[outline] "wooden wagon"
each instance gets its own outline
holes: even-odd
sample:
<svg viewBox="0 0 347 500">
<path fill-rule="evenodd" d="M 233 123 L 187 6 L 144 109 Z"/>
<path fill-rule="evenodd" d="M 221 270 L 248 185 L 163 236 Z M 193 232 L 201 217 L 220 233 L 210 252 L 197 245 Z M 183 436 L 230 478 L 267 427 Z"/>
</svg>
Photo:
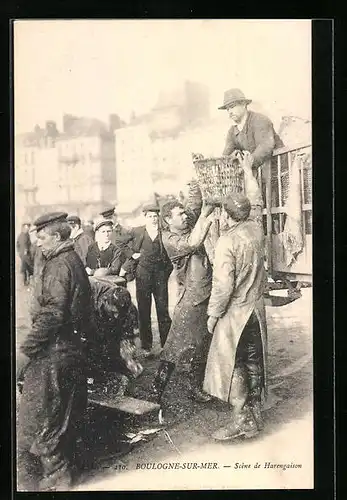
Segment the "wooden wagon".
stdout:
<svg viewBox="0 0 347 500">
<path fill-rule="evenodd" d="M 271 159 L 260 167 L 255 174 L 262 194 L 262 220 L 266 244 L 266 264 L 268 272 L 270 289 L 286 288 L 299 290 L 301 286 L 310 286 L 312 282 L 312 148 L 310 144 L 304 144 L 293 147 L 285 147 L 275 150 Z M 203 198 L 222 198 L 230 192 L 244 192 L 244 187 L 242 171 L 235 160 L 225 158 L 204 158 L 199 155 L 192 156 Z M 292 181 L 295 176 L 297 183 L 297 194 L 296 198 L 301 246 L 294 258 L 289 262 L 283 245 L 287 217 L 292 216 L 289 207 L 289 194 L 292 200 L 293 186 Z"/>
</svg>

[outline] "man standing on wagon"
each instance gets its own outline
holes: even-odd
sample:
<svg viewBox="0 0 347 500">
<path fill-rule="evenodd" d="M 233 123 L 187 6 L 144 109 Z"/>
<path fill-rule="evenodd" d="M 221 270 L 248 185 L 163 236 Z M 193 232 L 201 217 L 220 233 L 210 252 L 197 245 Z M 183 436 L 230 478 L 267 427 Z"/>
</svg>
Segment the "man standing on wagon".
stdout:
<svg viewBox="0 0 347 500">
<path fill-rule="evenodd" d="M 252 101 L 246 98 L 244 94 L 240 89 L 235 88 L 225 91 L 223 105 L 218 108 L 227 111 L 233 123 L 228 132 L 223 155 L 227 156 L 231 155 L 237 151 L 247 151 L 251 152 L 252 168 L 254 171 L 272 156 L 274 149 L 284 146 L 281 140 L 275 131 L 273 124 L 269 118 L 262 114 L 248 110 L 248 106 Z"/>
</svg>

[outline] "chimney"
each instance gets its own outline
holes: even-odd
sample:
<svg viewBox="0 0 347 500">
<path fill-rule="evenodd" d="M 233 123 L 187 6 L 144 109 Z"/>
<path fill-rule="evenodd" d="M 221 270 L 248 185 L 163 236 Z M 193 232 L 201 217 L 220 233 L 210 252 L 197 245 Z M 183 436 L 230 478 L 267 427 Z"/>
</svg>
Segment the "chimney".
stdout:
<svg viewBox="0 0 347 500">
<path fill-rule="evenodd" d="M 109 125 L 111 132 L 112 132 L 122 127 L 120 116 L 119 118 L 119 115 L 113 113 L 109 115 Z"/>
</svg>

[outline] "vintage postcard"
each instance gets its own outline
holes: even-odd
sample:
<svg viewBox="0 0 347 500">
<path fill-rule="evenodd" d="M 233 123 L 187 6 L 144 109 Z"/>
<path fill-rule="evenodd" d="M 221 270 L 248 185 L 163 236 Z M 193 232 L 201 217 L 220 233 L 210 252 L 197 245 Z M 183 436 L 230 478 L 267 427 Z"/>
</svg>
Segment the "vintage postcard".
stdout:
<svg viewBox="0 0 347 500">
<path fill-rule="evenodd" d="M 14 20 L 14 151 L 16 247 L 17 491 L 66 491 L 314 489 L 312 298 L 311 20 L 43 20 Z"/>
</svg>

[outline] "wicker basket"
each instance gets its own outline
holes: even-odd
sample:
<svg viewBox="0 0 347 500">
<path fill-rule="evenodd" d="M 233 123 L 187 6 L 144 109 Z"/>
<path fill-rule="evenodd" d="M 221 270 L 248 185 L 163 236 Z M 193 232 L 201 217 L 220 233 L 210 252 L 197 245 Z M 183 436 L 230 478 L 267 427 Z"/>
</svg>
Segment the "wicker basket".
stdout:
<svg viewBox="0 0 347 500">
<path fill-rule="evenodd" d="M 238 160 L 226 157 L 218 158 L 208 158 L 200 159 L 192 157 L 200 189 L 201 189 L 203 200 L 213 200 L 220 201 L 229 194 L 237 192 L 238 193 L 244 193 L 244 177 L 243 170 Z"/>
</svg>

